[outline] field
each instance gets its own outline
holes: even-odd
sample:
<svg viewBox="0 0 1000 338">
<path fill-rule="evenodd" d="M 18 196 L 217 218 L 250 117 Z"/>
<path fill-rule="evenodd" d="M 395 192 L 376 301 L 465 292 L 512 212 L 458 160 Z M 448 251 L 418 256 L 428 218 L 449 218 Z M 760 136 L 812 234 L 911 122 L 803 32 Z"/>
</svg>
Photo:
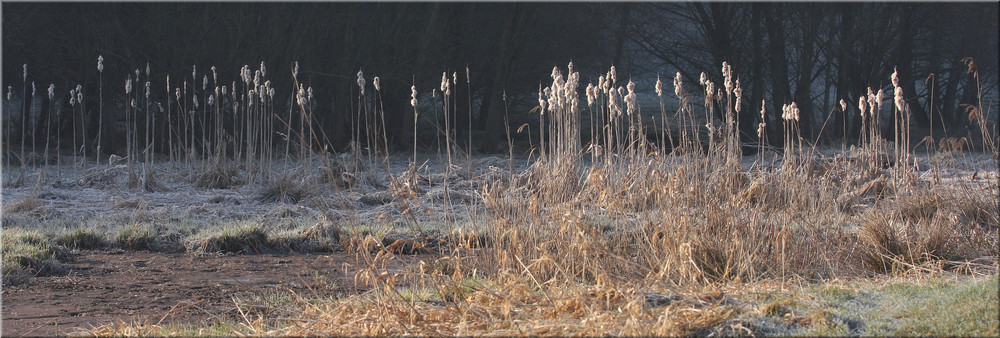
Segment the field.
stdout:
<svg viewBox="0 0 1000 338">
<path fill-rule="evenodd" d="M 444 142 L 439 152 L 386 153 L 377 109 L 358 111 L 355 137 L 370 145 L 340 154 L 309 145 L 324 137 L 314 132 L 304 90 L 294 111 L 305 122 L 285 127 L 252 117 L 269 116 L 267 103 L 237 105 L 246 118 L 233 127 L 216 123 L 172 141 L 166 154 L 152 154 L 140 122 L 133 125 L 125 159 L 86 158 L 70 152 L 52 153 L 69 163 L 5 166 L 3 176 L 3 334 L 194 335 L 745 335 L 998 335 L 998 187 L 996 145 L 987 127 L 980 138 L 922 138 L 910 134 L 905 106 L 882 107 L 881 92 L 859 109 L 872 111 L 860 138 L 849 145 L 818 146 L 799 135 L 794 103 L 770 122 L 781 126 L 779 146 L 742 143 L 738 137 L 739 85 L 713 98 L 700 111 L 679 79 L 674 81 L 679 110 L 664 111 L 661 83 L 657 82 L 660 112 L 641 115 L 632 84 L 616 83 L 614 71 L 586 91 L 586 113 L 578 96 L 579 75 L 570 68 L 566 76 L 557 68 L 536 109 L 541 123 L 508 131 L 508 135 L 536 134 L 527 151 L 516 150 L 511 136 L 508 156 L 470 156 L 447 124 L 436 128 Z M 448 76 L 442 82 L 443 116 L 448 116 Z M 259 136 L 286 131 L 286 142 L 272 143 Z M 722 120 L 704 118 L 715 107 L 723 107 Z M 897 127 L 886 136 L 877 126 L 894 121 Z M 595 136 L 582 142 L 580 130 Z"/>
</svg>

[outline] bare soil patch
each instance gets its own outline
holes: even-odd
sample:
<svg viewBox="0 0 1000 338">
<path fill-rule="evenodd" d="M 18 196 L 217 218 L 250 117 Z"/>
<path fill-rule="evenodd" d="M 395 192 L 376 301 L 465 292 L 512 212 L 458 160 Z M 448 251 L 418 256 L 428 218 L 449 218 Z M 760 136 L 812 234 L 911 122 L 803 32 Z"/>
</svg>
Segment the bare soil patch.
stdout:
<svg viewBox="0 0 1000 338">
<path fill-rule="evenodd" d="M 24 284 L 3 288 L 3 336 L 44 336 L 63 335 L 110 323 L 142 321 L 165 324 L 204 324 L 240 316 L 232 297 L 259 295 L 292 291 L 300 295 L 327 297 L 366 291 L 355 287 L 353 280 L 358 270 L 366 266 L 348 253 L 279 255 L 231 255 L 197 256 L 188 254 L 117 250 L 113 251 L 83 251 L 72 254 L 63 261 L 65 271 L 59 275 L 34 277 Z M 423 259 L 432 259 L 426 254 L 395 259 L 386 268 L 390 271 Z"/>
</svg>

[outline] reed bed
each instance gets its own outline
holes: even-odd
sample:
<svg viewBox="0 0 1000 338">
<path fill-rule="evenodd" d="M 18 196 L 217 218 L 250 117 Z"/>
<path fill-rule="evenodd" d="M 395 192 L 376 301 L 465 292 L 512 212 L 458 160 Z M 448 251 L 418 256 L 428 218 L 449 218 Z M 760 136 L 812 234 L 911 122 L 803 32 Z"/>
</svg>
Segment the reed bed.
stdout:
<svg viewBox="0 0 1000 338">
<path fill-rule="evenodd" d="M 997 274 L 998 226 L 996 175 L 986 184 L 939 177 L 937 169 L 957 165 L 965 141 L 939 141 L 932 154 L 918 156 L 911 143 L 909 109 L 893 72 L 894 97 L 886 100 L 881 89 L 860 93 L 858 108 L 864 127 L 856 147 L 827 155 L 802 136 L 796 103 L 785 104 L 780 115 L 762 109 L 757 133 L 763 140 L 772 121 L 780 121 L 783 148 L 741 143 L 738 115 L 748 114 L 741 87 L 729 64 L 722 64 L 721 87 L 703 73 L 697 86 L 685 84 L 679 72 L 672 82 L 678 110 L 667 111 L 660 79 L 655 85 L 660 114 L 643 113 L 635 82 L 619 78 L 615 66 L 581 91 L 581 76 L 571 63 L 563 70 L 556 66 L 538 92 L 537 125 L 520 128 L 511 138 L 538 128 L 525 168 L 514 167 L 513 145 L 505 169 L 502 160 L 474 169 L 469 147 L 466 168 L 459 167 L 452 150 L 462 150 L 451 119 L 458 73 L 442 73 L 441 98 L 411 89 L 414 126 L 414 153 L 404 168 L 391 166 L 379 77 L 372 78 L 373 93 L 362 70 L 357 73 L 357 110 L 351 119 L 352 147 L 344 154 L 332 154 L 317 123 L 313 90 L 298 80 L 298 64 L 292 69 L 294 104 L 282 112 L 263 62 L 256 71 L 244 65 L 239 81 L 224 85 L 214 68 L 199 79 L 196 67 L 173 91 L 166 78 L 167 107 L 152 103 L 150 68 L 126 79 L 127 187 L 148 192 L 161 189 L 154 164 L 157 148 L 166 153 L 172 164 L 187 167 L 187 179 L 199 188 L 262 187 L 261 203 L 298 203 L 317 184 L 341 193 L 342 198 L 318 201 L 325 213 L 336 210 L 343 215 L 336 224 L 341 250 L 353 251 L 366 267 L 353 278 L 370 292 L 319 302 L 302 298 L 280 318 L 245 316 L 227 324 L 227 333 L 267 335 L 604 335 L 735 333 L 731 320 L 749 311 L 720 289 L 769 281 L 818 280 L 904 274 L 929 267 L 955 274 Z M 439 233 L 444 245 L 433 247 L 439 255 L 401 271 L 385 271 L 384 264 L 402 254 L 397 247 L 360 230 L 368 220 L 355 202 L 377 204 L 392 200 L 396 218 L 420 241 Z M 417 161 L 417 135 L 444 137 L 436 173 Z M 96 334 L 169 334 L 171 329 L 142 322 L 98 327 Z M 879 135 L 884 101 L 892 102 L 892 136 Z M 445 221 L 444 229 L 433 233 L 412 214 L 420 211 Z M 984 144 L 977 147 L 997 153 L 988 128 L 982 128 Z M 73 105 L 84 100 L 79 86 L 70 95 Z M 985 124 L 981 105 L 968 114 Z M 78 158 L 75 144 L 73 166 L 92 167 Z M 745 146 L 758 149 L 759 154 L 743 157 Z M 591 130 L 589 141 L 580 135 L 585 128 Z M 918 161 L 928 158 L 933 171 Z M 844 114 L 851 110 L 842 99 Z"/>
</svg>

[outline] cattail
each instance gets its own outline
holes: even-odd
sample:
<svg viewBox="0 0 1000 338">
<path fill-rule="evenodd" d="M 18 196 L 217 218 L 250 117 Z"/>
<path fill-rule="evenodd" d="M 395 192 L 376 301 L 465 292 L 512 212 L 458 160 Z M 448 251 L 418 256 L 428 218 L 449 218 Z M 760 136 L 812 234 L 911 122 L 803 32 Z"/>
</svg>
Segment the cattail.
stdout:
<svg viewBox="0 0 1000 338">
<path fill-rule="evenodd" d="M 308 102 L 314 102 L 313 89 L 314 88 L 310 87 L 307 90 L 307 98 Z"/>
<path fill-rule="evenodd" d="M 261 76 L 266 76 L 266 70 L 265 63 L 263 60 L 260 65 L 260 68 Z"/>
<path fill-rule="evenodd" d="M 33 80 L 32 85 L 32 91 L 31 95 L 32 97 L 36 96 L 36 84 Z"/>
<path fill-rule="evenodd" d="M 376 91 L 380 91 L 380 78 L 377 76 L 373 78 L 373 84 Z"/>
<path fill-rule="evenodd" d="M 194 107 L 195 109 L 199 108 L 198 98 L 197 94 L 194 94 L 193 97 L 193 101 Z"/>
<path fill-rule="evenodd" d="M 593 94 L 592 92 L 594 87 L 593 87 L 592 83 L 588 83 L 588 86 L 587 86 L 585 91 L 587 96 L 587 100 L 588 106 L 592 106 L 593 104 L 594 99 Z"/>
<path fill-rule="evenodd" d="M 136 80 L 137 82 L 140 75 L 140 73 L 139 69 L 135 69 L 134 74 L 135 72 Z"/>
<path fill-rule="evenodd" d="M 539 90 L 538 97 L 538 101 L 540 109 L 540 115 L 544 115 L 547 103 L 544 97 L 544 92 L 541 90 Z M 545 90 L 549 90 L 547 87 Z"/>
<path fill-rule="evenodd" d="M 879 101 L 877 101 L 877 96 L 874 92 L 870 86 L 868 89 L 868 105 L 872 116 L 877 116 L 881 109 Z"/>
<path fill-rule="evenodd" d="M 659 75 L 658 75 L 656 84 L 655 85 L 655 90 L 657 94 L 658 97 L 662 97 L 662 82 Z"/>
<path fill-rule="evenodd" d="M 268 94 L 272 100 L 274 100 L 273 99 L 275 95 L 275 89 L 273 88 L 269 88 L 268 90 Z"/>
<path fill-rule="evenodd" d="M 735 86 L 733 91 L 736 98 L 735 107 L 734 107 L 736 112 L 739 113 L 741 110 L 740 106 L 741 106 L 742 91 L 739 80 L 737 79 L 735 83 Z"/>
<path fill-rule="evenodd" d="M 625 97 L 626 106 L 627 110 L 626 111 L 629 116 L 632 112 L 635 111 L 638 105 L 637 104 L 636 96 L 634 92 L 635 84 L 630 80 L 627 86 L 628 90 L 628 93 Z"/>
<path fill-rule="evenodd" d="M 51 101 L 54 97 L 54 92 L 55 88 L 54 84 L 50 84 L 49 88 L 48 89 L 48 96 Z"/>
<path fill-rule="evenodd" d="M 800 111 L 797 106 L 795 102 L 792 102 L 790 106 L 790 111 L 792 115 L 792 117 L 795 121 L 799 121 L 799 116 Z"/>
<path fill-rule="evenodd" d="M 880 111 L 881 109 L 882 103 L 884 100 L 884 93 L 882 89 L 879 89 L 876 93 L 875 97 Z"/>
<path fill-rule="evenodd" d="M 679 97 L 680 98 L 681 97 L 683 93 L 682 80 L 682 76 L 680 72 L 677 72 L 674 79 L 675 95 Z"/>
<path fill-rule="evenodd" d="M 470 71 L 468 66 L 465 67 L 466 73 L 466 77 L 467 83 L 471 83 L 470 76 Z"/>
<path fill-rule="evenodd" d="M 218 83 L 218 79 L 216 70 L 216 66 L 212 66 L 211 69 L 213 76 L 213 80 L 216 84 Z"/>
<path fill-rule="evenodd" d="M 299 71 L 299 65 L 297 61 L 296 61 L 294 65 L 292 73 L 293 77 L 297 77 L 297 75 Z"/>
<path fill-rule="evenodd" d="M 103 62 L 103 56 L 99 55 L 98 60 L 97 68 L 99 72 L 103 72 L 104 67 Z"/>
<path fill-rule="evenodd" d="M 702 72 L 700 75 L 699 80 L 699 84 L 704 85 L 706 85 L 709 80 L 708 79 L 706 73 Z"/>
<path fill-rule="evenodd" d="M 765 119 L 766 107 L 766 103 L 764 99 L 762 99 L 761 109 L 760 113 L 761 119 L 763 121 L 767 120 Z"/>
<path fill-rule="evenodd" d="M 126 94 L 130 94 L 131 92 L 132 87 L 131 82 L 131 77 L 127 78 L 125 85 Z"/>
<path fill-rule="evenodd" d="M 204 75 L 203 78 L 203 90 L 207 90 L 208 80 L 208 79 L 207 75 Z"/>
<path fill-rule="evenodd" d="M 731 67 L 725 62 L 723 62 L 722 69 L 723 74 L 724 78 L 724 86 L 727 94 L 732 92 L 733 85 L 731 73 Z"/>
<path fill-rule="evenodd" d="M 858 106 L 860 111 L 860 115 L 865 116 L 867 108 L 867 102 L 864 96 L 862 95 L 859 99 Z"/>
<path fill-rule="evenodd" d="M 214 96 L 212 95 L 211 94 L 208 98 L 207 104 L 210 106 L 214 104 Z"/>
<path fill-rule="evenodd" d="M 894 67 L 894 71 L 891 75 L 891 79 L 893 86 L 897 88 L 900 87 L 899 82 L 898 74 L 898 70 Z"/>
<path fill-rule="evenodd" d="M 759 124 L 757 132 L 759 137 L 762 139 L 765 131 L 766 123 L 763 122 L 759 123 Z"/>
<path fill-rule="evenodd" d="M 414 86 L 411 86 L 411 99 L 410 103 L 412 107 L 416 108 L 417 104 L 418 104 L 417 97 L 417 91 L 414 84 Z"/>
<path fill-rule="evenodd" d="M 228 91 L 226 86 L 222 86 L 221 89 L 222 95 L 225 96 L 228 94 Z"/>
<path fill-rule="evenodd" d="M 365 86 L 366 82 L 363 76 L 363 73 L 360 69 L 357 75 L 357 83 L 360 89 L 361 96 L 365 94 Z"/>
<path fill-rule="evenodd" d="M 8 90 L 7 97 L 8 101 L 11 101 L 12 95 L 12 86 L 8 86 Z"/>
<path fill-rule="evenodd" d="M 28 67 L 27 64 L 23 64 L 23 80 L 26 81 Z"/>
<path fill-rule="evenodd" d="M 447 96 L 448 95 L 450 95 L 450 87 L 448 78 L 446 72 L 443 72 L 442 75 L 440 88 L 443 94 Z"/>
<path fill-rule="evenodd" d="M 146 82 L 145 83 L 145 97 L 148 99 L 150 95 L 150 82 L 148 81 Z"/>
<path fill-rule="evenodd" d="M 615 66 L 611 66 L 610 71 L 610 76 L 609 76 L 611 83 L 613 83 L 617 82 L 616 71 L 616 70 Z"/>
<path fill-rule="evenodd" d="M 197 75 L 196 70 L 196 65 L 193 65 L 192 68 L 192 79 L 196 79 L 197 78 L 196 73 Z"/>
<path fill-rule="evenodd" d="M 76 87 L 77 94 L 78 93 L 82 92 L 82 85 L 78 84 Z"/>
<path fill-rule="evenodd" d="M 306 96 L 304 87 L 300 83 L 297 96 L 297 101 L 300 106 L 305 106 L 306 102 Z"/>
<path fill-rule="evenodd" d="M 179 101 L 181 98 L 181 94 L 179 86 L 178 88 L 175 88 L 175 95 L 177 100 Z"/>
<path fill-rule="evenodd" d="M 843 112 L 846 112 L 847 108 L 847 102 L 843 99 L 841 99 L 840 102 L 839 102 Z"/>
<path fill-rule="evenodd" d="M 75 90 L 70 90 L 69 93 L 70 98 L 70 102 L 71 106 L 75 106 L 76 102 L 76 99 Z"/>
<path fill-rule="evenodd" d="M 457 72 L 453 72 L 453 78 L 452 83 L 456 85 L 457 85 Z"/>
<path fill-rule="evenodd" d="M 904 108 L 903 89 L 900 87 L 896 87 L 895 90 L 895 95 L 894 99 L 897 110 L 902 111 L 904 110 Z"/>
</svg>

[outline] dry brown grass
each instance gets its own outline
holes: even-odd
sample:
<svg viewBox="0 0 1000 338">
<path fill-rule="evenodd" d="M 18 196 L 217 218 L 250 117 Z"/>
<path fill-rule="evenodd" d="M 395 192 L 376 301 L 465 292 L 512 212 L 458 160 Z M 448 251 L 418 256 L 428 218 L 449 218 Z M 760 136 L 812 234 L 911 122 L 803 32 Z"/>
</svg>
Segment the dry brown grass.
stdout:
<svg viewBox="0 0 1000 338">
<path fill-rule="evenodd" d="M 718 290 L 768 281 L 816 281 L 881 274 L 897 275 L 936 265 L 940 271 L 962 271 L 972 265 L 996 269 L 998 218 L 996 190 L 984 190 L 980 183 L 943 183 L 929 180 L 906 160 L 912 153 L 888 155 L 893 145 L 876 137 L 848 153 L 828 157 L 803 146 L 794 126 L 788 126 L 785 154 L 761 156 L 756 166 L 740 163 L 742 145 L 726 122 L 709 132 L 698 122 L 686 92 L 674 135 L 691 135 L 691 142 L 666 154 L 647 142 L 642 120 L 616 110 L 628 103 L 608 85 L 597 101 L 616 104 L 594 108 L 600 133 L 592 148 L 603 152 L 581 152 L 579 110 L 568 91 L 550 90 L 548 103 L 542 133 L 551 136 L 539 151 L 541 157 L 520 173 L 496 169 L 474 177 L 466 172 L 418 175 L 415 163 L 397 175 L 389 174 L 387 189 L 364 190 L 381 185 L 369 169 L 379 166 L 354 151 L 344 163 L 324 167 L 325 183 L 349 190 L 360 204 L 398 207 L 399 217 L 416 229 L 415 209 L 451 223 L 458 203 L 483 207 L 466 209 L 473 219 L 486 221 L 480 234 L 453 225 L 452 240 L 429 246 L 421 229 L 416 239 L 400 239 L 354 231 L 362 224 L 350 210 L 344 225 L 313 227 L 302 238 L 327 240 L 356 255 L 365 268 L 355 276 L 355 283 L 372 291 L 333 301 L 298 300 L 299 312 L 285 318 L 243 318 L 231 333 L 276 335 L 704 335 L 712 332 L 755 333 L 730 320 L 747 311 Z M 295 203 L 308 193 L 305 183 L 286 176 L 269 181 L 259 201 Z M 236 241 L 243 244 L 227 249 L 223 241 L 203 242 L 204 251 L 255 252 L 268 240 L 266 232 L 250 231 L 251 238 Z M 384 270 L 385 264 L 400 255 L 435 250 L 444 257 L 431 262 L 422 262 L 402 272 Z M 831 318 L 819 313 L 798 320 L 823 325 Z M 771 314 L 782 312 L 781 303 L 752 310 Z M 958 141 L 942 141 L 942 150 L 962 151 Z M 389 212 L 378 215 L 378 225 L 391 225 Z M 466 183 L 476 195 L 454 190 Z M 357 232 L 341 238 L 338 229 Z M 124 332 L 121 328 L 105 328 L 105 333 Z"/>
</svg>

